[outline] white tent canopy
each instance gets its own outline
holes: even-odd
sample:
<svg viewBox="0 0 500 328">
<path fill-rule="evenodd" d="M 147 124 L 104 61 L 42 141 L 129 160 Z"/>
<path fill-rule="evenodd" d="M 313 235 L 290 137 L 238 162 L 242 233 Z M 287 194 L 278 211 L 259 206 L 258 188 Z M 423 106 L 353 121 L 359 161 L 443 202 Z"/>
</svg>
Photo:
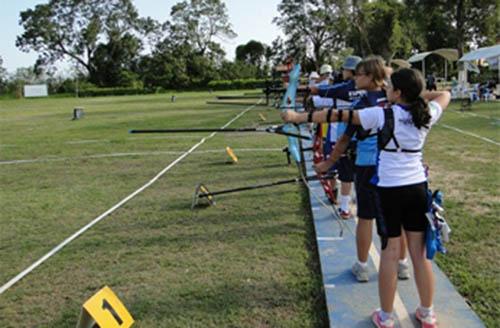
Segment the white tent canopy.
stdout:
<svg viewBox="0 0 500 328">
<path fill-rule="evenodd" d="M 479 60 L 483 59 L 487 60 L 491 59 L 498 60 L 498 57 L 500 57 L 500 44 L 495 46 L 480 48 L 478 49 L 470 52 L 462 56 L 459 60 L 461 62 Z"/>
<path fill-rule="evenodd" d="M 408 59 L 408 62 L 413 63 L 422 61 L 422 72 L 425 77 L 425 58 L 430 55 L 433 54 L 439 55 L 445 59 L 445 81 L 447 78 L 447 61 L 457 61 L 458 57 L 458 52 L 456 49 L 444 48 L 443 48 L 435 50 L 421 53 L 418 53 L 412 56 Z"/>
<path fill-rule="evenodd" d="M 462 56 L 458 61 L 464 63 L 464 68 L 468 70 L 479 72 L 478 68 L 477 71 L 469 68 L 474 68 L 475 66 L 473 62 L 479 60 L 485 60 L 488 62 L 490 69 L 498 69 L 498 77 L 500 81 L 500 44 L 494 46 L 481 48 L 470 52 Z M 466 75 L 463 83 L 467 82 Z"/>
<path fill-rule="evenodd" d="M 407 68 L 411 68 L 411 64 L 407 61 L 403 59 L 392 59 L 391 61 L 390 59 L 390 64 L 393 64 L 399 67 Z"/>
</svg>

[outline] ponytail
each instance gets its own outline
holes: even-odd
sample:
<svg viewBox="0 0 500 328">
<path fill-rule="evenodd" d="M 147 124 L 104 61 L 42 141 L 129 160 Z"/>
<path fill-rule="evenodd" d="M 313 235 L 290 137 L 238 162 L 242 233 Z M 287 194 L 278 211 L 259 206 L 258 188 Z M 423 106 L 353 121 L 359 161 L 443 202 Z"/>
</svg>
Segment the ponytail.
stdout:
<svg viewBox="0 0 500 328">
<path fill-rule="evenodd" d="M 408 109 L 412 117 L 413 124 L 419 129 L 423 127 L 428 129 L 429 127 L 428 125 L 430 121 L 431 117 L 428 106 L 427 102 L 419 95 L 416 100 L 411 103 Z"/>
</svg>

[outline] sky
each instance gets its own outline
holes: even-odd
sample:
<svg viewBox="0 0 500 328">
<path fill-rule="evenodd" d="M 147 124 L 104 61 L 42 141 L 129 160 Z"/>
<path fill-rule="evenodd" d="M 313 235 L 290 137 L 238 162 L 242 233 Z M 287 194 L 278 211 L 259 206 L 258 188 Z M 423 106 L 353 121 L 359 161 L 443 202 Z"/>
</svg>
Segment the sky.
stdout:
<svg viewBox="0 0 500 328">
<path fill-rule="evenodd" d="M 234 59 L 235 48 L 240 44 L 244 44 L 253 39 L 264 43 L 269 44 L 280 34 L 279 28 L 272 22 L 273 17 L 278 16 L 277 7 L 281 0 L 255 0 L 251 1 L 241 0 L 223 0 L 228 10 L 228 14 L 234 30 L 238 35 L 235 39 L 227 41 L 216 40 L 225 48 L 227 59 Z M 23 30 L 19 23 L 20 12 L 29 8 L 33 9 L 38 4 L 47 3 L 47 0 L 0 0 L 0 55 L 3 60 L 3 66 L 9 73 L 13 73 L 18 67 L 26 67 L 31 66 L 35 63 L 37 56 L 36 52 L 25 53 L 19 50 L 15 45 L 16 36 L 23 34 Z M 161 22 L 165 22 L 169 18 L 170 8 L 181 0 L 132 0 L 142 17 L 149 16 Z M 67 69 L 68 64 L 60 63 L 61 70 Z"/>
</svg>

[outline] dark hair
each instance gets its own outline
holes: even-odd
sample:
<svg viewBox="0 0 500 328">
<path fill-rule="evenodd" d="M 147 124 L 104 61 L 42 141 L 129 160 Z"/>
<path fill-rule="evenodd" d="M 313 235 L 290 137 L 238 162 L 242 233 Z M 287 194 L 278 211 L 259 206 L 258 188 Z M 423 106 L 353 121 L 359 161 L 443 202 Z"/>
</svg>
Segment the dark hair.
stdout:
<svg viewBox="0 0 500 328">
<path fill-rule="evenodd" d="M 402 68 L 393 73 L 390 78 L 393 86 L 393 89 L 401 91 L 401 97 L 405 102 L 409 104 L 408 110 L 412 117 L 413 124 L 419 129 L 423 127 L 427 128 L 431 118 L 427 103 L 420 95 L 424 87 L 424 80 L 422 74 L 418 71 L 414 69 Z"/>
</svg>

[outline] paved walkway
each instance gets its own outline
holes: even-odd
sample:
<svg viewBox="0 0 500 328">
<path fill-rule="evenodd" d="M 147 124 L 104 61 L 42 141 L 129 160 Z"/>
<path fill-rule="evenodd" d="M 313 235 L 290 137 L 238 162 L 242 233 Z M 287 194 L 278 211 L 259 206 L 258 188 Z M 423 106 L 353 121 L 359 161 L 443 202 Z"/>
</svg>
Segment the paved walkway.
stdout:
<svg viewBox="0 0 500 328">
<path fill-rule="evenodd" d="M 370 252 L 369 266 L 372 273 L 368 283 L 358 283 L 351 272 L 351 267 L 356 258 L 355 233 L 355 220 L 342 221 L 346 224 L 342 237 L 340 237 L 340 227 L 329 211 L 310 193 L 311 210 L 314 222 L 328 312 L 330 327 L 374 327 L 370 320 L 371 313 L 379 306 L 377 276 L 380 248 L 378 236 L 374 233 L 372 248 Z M 434 304 L 438 317 L 440 327 L 484 327 L 484 325 L 472 310 L 439 268 L 434 264 L 434 271 L 436 278 L 436 295 Z M 412 274 L 412 279 L 398 282 L 398 293 L 395 304 L 395 311 L 397 318 L 396 327 L 420 327 L 414 316 L 414 312 L 419 302 Z M 319 181 L 314 181 L 309 183 L 313 192 L 320 196 L 327 202 Z M 315 175 L 312 166 L 312 152 L 305 152 L 307 175 Z M 303 147 L 311 147 L 305 143 Z"/>
</svg>

